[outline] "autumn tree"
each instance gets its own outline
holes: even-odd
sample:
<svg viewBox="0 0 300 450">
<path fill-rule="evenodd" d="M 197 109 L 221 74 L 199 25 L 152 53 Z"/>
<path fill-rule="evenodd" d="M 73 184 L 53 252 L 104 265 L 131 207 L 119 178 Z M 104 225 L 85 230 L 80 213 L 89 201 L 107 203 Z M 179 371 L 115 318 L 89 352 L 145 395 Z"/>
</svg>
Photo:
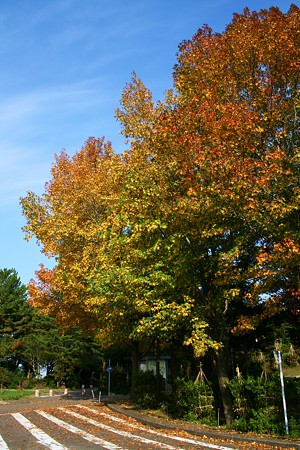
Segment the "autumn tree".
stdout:
<svg viewBox="0 0 300 450">
<path fill-rule="evenodd" d="M 198 358 L 208 350 L 213 352 L 226 421 L 229 425 L 234 418 L 231 395 L 227 387 L 232 335 L 253 330 L 260 321 L 284 308 L 296 316 L 299 310 L 299 119 L 297 110 L 299 90 L 299 8 L 293 5 L 285 15 L 277 7 L 253 13 L 246 8 L 242 14 L 236 14 L 223 33 L 214 33 L 207 25 L 179 46 L 178 60 L 174 70 L 174 85 L 163 102 L 154 103 L 150 92 L 135 74 L 124 90 L 117 114 L 124 136 L 129 140 L 130 150 L 117 156 L 103 140 L 89 139 L 82 150 L 71 157 L 63 153 L 55 159 L 51 178 L 42 197 L 29 193 L 22 201 L 28 239 L 34 235 L 42 245 L 45 253 L 56 258 L 56 266 L 51 272 L 41 266 L 37 281 L 30 284 L 31 299 L 45 311 L 52 311 L 62 323 L 77 324 L 82 327 L 98 329 L 103 343 L 150 340 L 156 343 L 174 341 L 192 345 Z"/>
<path fill-rule="evenodd" d="M 148 205 L 149 210 L 140 221 L 135 219 L 131 227 L 137 248 L 142 249 L 146 246 L 162 269 L 161 280 L 169 273 L 176 274 L 173 279 L 176 292 L 183 291 L 192 306 L 188 319 L 194 324 L 187 342 L 193 345 L 198 356 L 204 352 L 206 342 L 215 349 L 215 359 L 226 419 L 229 424 L 234 417 L 229 393 L 226 386 L 229 376 L 227 364 L 229 360 L 231 330 L 238 332 L 252 330 L 260 318 L 276 312 L 274 305 L 281 308 L 298 294 L 299 240 L 297 226 L 299 215 L 299 122 L 295 103 L 299 90 L 299 8 L 292 6 L 285 15 L 277 7 L 252 13 L 246 9 L 242 15 L 235 14 L 231 23 L 222 34 L 214 32 L 205 25 L 191 40 L 183 42 L 179 47 L 178 62 L 174 74 L 174 91 L 168 93 L 165 103 L 149 107 L 149 94 L 141 96 L 147 90 L 135 76 L 123 93 L 122 108 L 117 114 L 122 123 L 125 136 L 131 138 L 133 152 L 147 167 L 143 181 L 139 177 L 132 192 L 132 212 L 138 203 L 141 209 Z M 162 313 L 162 305 L 152 298 L 151 314 L 140 322 L 144 329 Z M 152 197 L 159 198 L 159 208 L 151 209 Z M 156 239 L 151 241 L 153 226 L 157 227 Z M 156 173 L 149 188 L 148 183 L 150 173 Z M 163 220 L 159 220 L 159 211 L 164 211 Z M 137 120 L 133 120 L 135 106 Z"/>
<path fill-rule="evenodd" d="M 55 258 L 56 262 L 54 269 L 50 270 L 42 266 L 37 273 L 37 282 L 32 281 L 29 286 L 29 293 L 34 305 L 39 307 L 41 311 L 54 315 L 62 325 L 77 325 L 90 330 L 95 326 L 96 321 L 89 295 L 89 287 L 88 280 L 92 278 L 95 267 L 104 269 L 102 255 L 105 255 L 105 248 L 111 222 L 111 216 L 116 198 L 117 168 L 120 158 L 114 154 L 109 143 L 104 143 L 103 139 L 91 139 L 86 142 L 85 147 L 70 158 L 64 151 L 57 157 L 52 169 L 52 179 L 46 186 L 44 195 L 40 198 L 31 192 L 22 200 L 23 210 L 27 220 L 25 230 L 27 238 L 35 235 L 38 241 L 43 247 L 42 251 L 49 257 Z"/>
<path fill-rule="evenodd" d="M 122 239 L 125 243 L 128 236 L 127 222 L 120 218 L 119 212 L 122 207 L 121 195 L 128 164 L 126 155 L 119 156 L 114 153 L 109 143 L 104 143 L 104 139 L 89 139 L 83 148 L 72 157 L 63 152 L 57 157 L 52 169 L 52 180 L 46 185 L 44 194 L 41 198 L 30 192 L 22 201 L 23 210 L 27 220 L 25 230 L 28 239 L 35 235 L 47 256 L 55 258 L 56 264 L 52 270 L 42 266 L 36 273 L 36 279 L 29 282 L 29 295 L 31 303 L 43 313 L 53 316 L 62 327 L 79 326 L 84 332 L 96 334 L 102 347 L 106 348 L 112 345 L 131 345 L 135 348 L 135 339 L 132 335 L 132 327 L 145 314 L 138 302 L 138 293 L 134 286 L 133 276 L 127 271 L 127 263 L 129 259 L 129 247 L 121 249 L 116 243 Z"/>
</svg>

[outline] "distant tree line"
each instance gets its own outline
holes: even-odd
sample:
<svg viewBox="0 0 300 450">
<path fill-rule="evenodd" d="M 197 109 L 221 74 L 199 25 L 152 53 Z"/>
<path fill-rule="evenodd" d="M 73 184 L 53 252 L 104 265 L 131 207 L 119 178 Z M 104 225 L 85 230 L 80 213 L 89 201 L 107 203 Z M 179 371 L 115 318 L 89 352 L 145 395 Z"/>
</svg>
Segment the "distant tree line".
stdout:
<svg viewBox="0 0 300 450">
<path fill-rule="evenodd" d="M 21 283 L 20 279 L 14 269 L 0 269 L 0 382 L 1 388 L 8 386 L 12 388 L 33 387 L 43 383 L 51 387 L 59 387 L 63 385 L 77 388 L 84 384 L 88 385 L 92 384 L 99 385 L 100 370 L 103 363 L 103 355 L 92 336 L 84 335 L 77 327 L 72 327 L 67 330 L 63 330 L 58 326 L 53 317 L 42 314 L 28 302 L 27 287 Z"/>
</svg>

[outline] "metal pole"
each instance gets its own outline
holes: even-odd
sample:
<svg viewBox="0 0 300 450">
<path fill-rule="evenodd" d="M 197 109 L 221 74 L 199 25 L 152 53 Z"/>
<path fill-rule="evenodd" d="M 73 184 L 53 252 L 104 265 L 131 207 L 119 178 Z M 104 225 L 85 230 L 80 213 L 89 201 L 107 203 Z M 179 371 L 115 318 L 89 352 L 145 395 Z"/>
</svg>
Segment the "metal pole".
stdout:
<svg viewBox="0 0 300 450">
<path fill-rule="evenodd" d="M 108 396 L 110 396 L 110 369 L 108 372 Z M 110 366 L 110 358 L 109 360 L 109 368 Z"/>
<path fill-rule="evenodd" d="M 279 350 L 275 350 L 274 353 L 274 355 L 276 351 L 276 357 L 275 357 L 277 362 L 279 366 L 280 376 L 281 385 L 282 395 L 283 407 L 284 413 L 285 427 L 287 436 L 289 433 L 288 421 L 286 404 L 285 395 L 284 384 L 283 371 L 282 366 L 281 351 Z"/>
</svg>

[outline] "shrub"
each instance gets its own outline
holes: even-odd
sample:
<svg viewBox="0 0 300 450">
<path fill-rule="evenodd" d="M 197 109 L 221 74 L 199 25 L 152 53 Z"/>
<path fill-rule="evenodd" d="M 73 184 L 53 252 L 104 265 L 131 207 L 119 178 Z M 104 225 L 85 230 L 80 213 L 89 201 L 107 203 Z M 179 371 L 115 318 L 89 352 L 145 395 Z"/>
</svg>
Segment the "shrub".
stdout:
<svg viewBox="0 0 300 450">
<path fill-rule="evenodd" d="M 298 420 L 293 416 L 289 418 L 289 434 L 291 438 L 299 438 L 300 436 L 300 421 Z"/>
<path fill-rule="evenodd" d="M 229 386 L 234 399 L 234 406 L 238 417 L 243 417 L 248 418 L 252 410 L 268 410 L 269 407 L 279 407 L 281 398 L 281 390 L 279 378 L 272 378 L 268 379 L 260 377 L 247 376 L 249 377 L 236 377 L 230 381 Z"/>
<path fill-rule="evenodd" d="M 237 418 L 234 423 L 234 427 L 237 431 L 246 432 L 252 432 L 262 434 L 285 435 L 284 417 L 282 407 L 281 385 L 278 377 L 270 377 L 269 379 L 249 376 L 244 378 L 235 378 L 229 382 L 229 386 L 234 399 L 234 405 Z M 300 426 L 297 425 L 297 421 L 292 417 L 289 424 L 291 437 L 299 437 Z M 288 394 L 287 398 L 299 393 L 298 388 L 298 383 L 286 383 L 287 387 L 286 393 Z"/>
<path fill-rule="evenodd" d="M 0 368 L 0 387 L 2 390 L 4 386 L 5 387 L 9 384 L 10 380 L 11 373 L 10 372 L 8 369 L 1 367 Z"/>
<path fill-rule="evenodd" d="M 130 385 L 128 381 L 127 370 L 122 367 L 117 365 L 111 373 L 110 375 L 111 377 L 111 390 L 116 394 L 128 394 L 130 391 Z"/>
<path fill-rule="evenodd" d="M 144 408 L 157 408 L 159 405 L 162 398 L 158 395 L 157 388 L 157 379 L 155 375 L 152 371 L 139 371 L 133 378 L 133 400 L 140 406 Z M 161 377 L 160 383 L 162 384 L 163 377 Z"/>
<path fill-rule="evenodd" d="M 186 380 L 181 378 L 177 378 L 174 384 L 173 407 L 174 409 L 173 414 L 178 417 L 188 420 L 195 420 L 200 421 L 203 423 L 212 423 L 213 419 L 213 393 L 211 387 L 207 384 L 203 382 L 194 382 L 190 380 Z"/>
</svg>

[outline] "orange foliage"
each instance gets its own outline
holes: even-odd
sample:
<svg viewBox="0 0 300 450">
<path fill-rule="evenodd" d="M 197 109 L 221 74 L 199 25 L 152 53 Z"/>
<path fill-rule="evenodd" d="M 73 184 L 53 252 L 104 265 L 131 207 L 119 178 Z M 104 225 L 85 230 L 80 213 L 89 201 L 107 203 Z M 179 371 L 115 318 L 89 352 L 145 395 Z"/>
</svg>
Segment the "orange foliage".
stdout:
<svg viewBox="0 0 300 450">
<path fill-rule="evenodd" d="M 84 321 L 84 315 L 105 318 L 105 324 L 116 330 L 121 327 L 132 337 L 133 323 L 137 324 L 136 333 L 151 333 L 151 324 L 167 333 L 173 331 L 174 316 L 169 310 L 179 311 L 178 327 L 188 324 L 186 315 L 207 324 L 208 342 L 221 343 L 227 341 L 230 328 L 236 332 L 250 330 L 262 319 L 284 307 L 298 312 L 299 292 L 299 117 L 296 101 L 299 95 L 300 38 L 299 27 L 300 9 L 293 5 L 285 15 L 277 7 L 252 13 L 246 8 L 243 14 L 236 15 L 223 33 L 214 33 L 207 25 L 179 47 L 178 62 L 174 70 L 174 89 L 167 93 L 165 101 L 154 104 L 151 94 L 135 74 L 125 88 L 121 100 L 121 108 L 116 111 L 124 136 L 132 140 L 130 150 L 122 156 L 116 155 L 104 140 L 90 139 L 82 150 L 71 158 L 64 152 L 58 156 L 52 170 L 52 177 L 41 199 L 30 192 L 21 202 L 27 221 L 25 229 L 28 237 L 36 236 L 47 255 L 56 257 L 57 265 L 51 275 L 42 268 L 38 273 L 39 282 L 30 282 L 30 296 L 38 306 L 60 315 L 60 320 L 65 320 L 73 311 L 79 322 Z"/>
</svg>

